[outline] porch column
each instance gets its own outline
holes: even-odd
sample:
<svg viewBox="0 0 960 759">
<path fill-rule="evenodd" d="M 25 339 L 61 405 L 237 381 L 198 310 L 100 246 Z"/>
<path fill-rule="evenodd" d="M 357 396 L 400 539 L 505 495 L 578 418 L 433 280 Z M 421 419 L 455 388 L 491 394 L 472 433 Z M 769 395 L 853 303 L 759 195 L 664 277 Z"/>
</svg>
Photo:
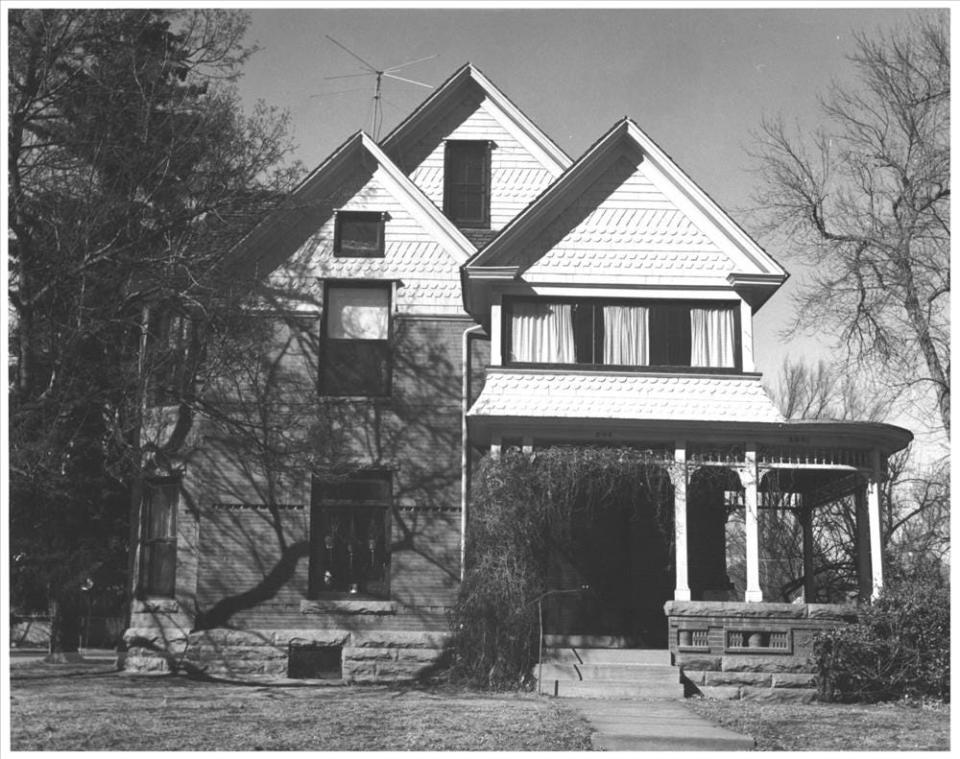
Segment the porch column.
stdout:
<svg viewBox="0 0 960 759">
<path fill-rule="evenodd" d="M 802 529 L 802 544 L 804 583 L 804 603 L 812 603 L 816 592 L 813 558 L 813 538 L 812 509 L 804 493 L 800 495 L 801 500 L 799 516 Z"/>
<path fill-rule="evenodd" d="M 871 456 L 872 470 L 867 487 L 867 508 L 868 514 L 871 563 L 871 599 L 875 599 L 883 588 L 883 571 L 882 564 L 883 552 L 881 532 L 880 497 L 880 488 L 882 475 L 879 451 L 874 449 Z"/>
<path fill-rule="evenodd" d="M 858 585 L 858 596 L 861 601 L 866 601 L 871 598 L 873 590 L 871 564 L 872 564 L 870 512 L 867 502 L 867 494 L 870 486 L 868 478 L 867 482 L 858 483 L 854 495 L 856 531 L 856 566 Z"/>
<path fill-rule="evenodd" d="M 687 503 L 686 494 L 687 474 L 685 441 L 675 443 L 675 465 L 673 469 L 675 540 L 675 587 L 674 600 L 683 601 L 691 600 L 688 575 L 687 514 Z"/>
<path fill-rule="evenodd" d="M 746 577 L 745 602 L 761 602 L 763 598 L 760 584 L 759 561 L 758 489 L 758 477 L 756 444 L 748 443 L 745 448 L 745 466 L 741 468 L 740 475 L 744 489 L 745 511 Z"/>
</svg>

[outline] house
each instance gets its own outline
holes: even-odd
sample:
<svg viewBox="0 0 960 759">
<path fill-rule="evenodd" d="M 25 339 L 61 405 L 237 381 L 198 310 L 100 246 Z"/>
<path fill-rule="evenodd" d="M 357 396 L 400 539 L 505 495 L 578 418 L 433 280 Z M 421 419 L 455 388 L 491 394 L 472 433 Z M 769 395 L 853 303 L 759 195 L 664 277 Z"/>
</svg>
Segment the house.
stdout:
<svg viewBox="0 0 960 759">
<path fill-rule="evenodd" d="M 146 670 L 192 667 L 219 672 L 326 676 L 355 681 L 406 678 L 437 661 L 448 634 L 447 616 L 461 579 L 472 466 L 511 447 L 527 450 L 558 444 L 637 446 L 653 452 L 672 515 L 669 551 L 623 515 L 585 528 L 595 540 L 621 536 L 602 564 L 585 556 L 581 569 L 607 588 L 603 614 L 577 598 L 555 609 L 548 632 L 667 648 L 692 679 L 727 666 L 729 657 L 800 661 L 809 653 L 813 631 L 849 616 L 846 605 L 816 604 L 812 525 L 822 505 L 852 496 L 857 512 L 859 595 L 868 599 L 883 585 L 878 504 L 887 456 L 909 444 L 910 432 L 886 424 L 785 421 L 763 389 L 754 356 L 753 319 L 788 275 L 629 118 L 616 124 L 574 162 L 474 66 L 463 66 L 379 144 L 362 132 L 349 138 L 238 245 L 232 265 L 261 285 L 248 315 L 261 331 L 238 352 L 251 361 L 203 391 L 221 397 L 221 413 L 197 417 L 178 454 L 145 460 L 127 669 Z M 803 587 L 791 604 L 764 596 L 760 513 L 775 502 L 786 504 L 802 529 Z M 144 435 L 159 443 L 175 432 L 172 414 L 161 400 L 148 410 Z M 661 551 L 670 571 L 656 573 L 638 558 Z"/>
</svg>

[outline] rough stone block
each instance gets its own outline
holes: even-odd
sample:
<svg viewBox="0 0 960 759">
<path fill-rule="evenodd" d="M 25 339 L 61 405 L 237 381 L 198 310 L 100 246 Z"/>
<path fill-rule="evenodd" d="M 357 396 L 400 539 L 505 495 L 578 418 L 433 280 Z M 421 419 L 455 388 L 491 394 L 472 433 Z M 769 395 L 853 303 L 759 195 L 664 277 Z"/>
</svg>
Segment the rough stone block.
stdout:
<svg viewBox="0 0 960 759">
<path fill-rule="evenodd" d="M 816 699 L 816 690 L 803 688 L 763 688 L 743 687 L 741 697 L 745 700 L 777 702 L 810 703 Z"/>
<path fill-rule="evenodd" d="M 291 630 L 277 630 L 272 632 L 272 639 L 275 646 L 286 647 L 292 644 L 299 645 L 344 646 L 351 637 L 351 633 L 341 630 L 313 630 L 293 629 Z"/>
<path fill-rule="evenodd" d="M 858 617 L 856 606 L 844 604 L 807 604 L 807 616 L 809 619 L 826 620 L 836 620 L 839 622 L 855 622 Z"/>
<path fill-rule="evenodd" d="M 811 673 L 796 674 L 790 673 L 778 673 L 773 675 L 772 687 L 777 688 L 814 688 L 816 684 L 815 675 Z"/>
<path fill-rule="evenodd" d="M 398 649 L 388 648 L 360 647 L 345 647 L 343 650 L 343 660 L 352 662 L 355 661 L 395 661 L 397 656 Z"/>
<path fill-rule="evenodd" d="M 706 657 L 681 653 L 677 655 L 677 664 L 685 671 L 688 669 L 708 671 L 716 671 L 721 669 L 721 657 Z"/>
<path fill-rule="evenodd" d="M 770 686 L 772 681 L 772 674 L 761 672 L 725 672 L 705 672 L 704 684 L 710 686 L 734 685 L 765 686 Z"/>
<path fill-rule="evenodd" d="M 406 648 L 442 648 L 450 635 L 443 633 L 425 633 L 410 631 L 366 631 L 353 634 L 350 641 L 351 645 L 357 647 Z"/>
<path fill-rule="evenodd" d="M 441 657 L 443 652 L 441 649 L 397 649 L 397 662 L 406 662 L 433 663 Z"/>
<path fill-rule="evenodd" d="M 780 655 L 773 655 L 768 657 L 744 655 L 727 655 L 722 658 L 721 669 L 726 672 L 809 672 L 811 668 L 808 662 L 792 657 Z"/>
<path fill-rule="evenodd" d="M 706 672 L 699 670 L 689 670 L 684 667 L 682 670 L 682 678 L 686 678 L 691 683 L 698 686 L 704 684 Z"/>
<path fill-rule="evenodd" d="M 704 685 L 697 688 L 705 698 L 725 700 L 738 700 L 740 697 L 740 688 L 735 686 L 708 686 Z"/>
</svg>

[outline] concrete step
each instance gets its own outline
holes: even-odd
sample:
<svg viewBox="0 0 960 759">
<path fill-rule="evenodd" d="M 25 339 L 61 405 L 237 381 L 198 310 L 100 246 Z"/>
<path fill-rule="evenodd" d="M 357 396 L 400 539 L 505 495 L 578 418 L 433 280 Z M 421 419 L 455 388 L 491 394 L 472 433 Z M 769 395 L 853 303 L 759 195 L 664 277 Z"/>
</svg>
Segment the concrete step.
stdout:
<svg viewBox="0 0 960 759">
<path fill-rule="evenodd" d="M 592 681 L 578 682 L 562 680 L 545 680 L 540 690 L 543 694 L 566 698 L 603 699 L 627 699 L 639 701 L 648 700 L 670 700 L 683 698 L 683 687 L 679 682 L 667 684 L 642 684 L 630 682 L 602 681 Z"/>
<path fill-rule="evenodd" d="M 579 664 L 563 662 L 545 662 L 534 672 L 544 680 L 597 681 L 613 681 L 643 683 L 672 683 L 680 681 L 680 674 L 678 669 L 670 666 L 626 663 L 589 663 Z"/>
<path fill-rule="evenodd" d="M 661 666 L 671 666 L 670 652 L 665 649 L 592 648 L 545 648 L 543 652 L 543 663 L 599 664 L 618 663 L 623 664 Z"/>
<path fill-rule="evenodd" d="M 643 645 L 637 636 L 580 635 L 545 634 L 544 639 L 544 646 L 556 648 L 569 648 L 573 647 L 584 648 L 638 648 Z"/>
</svg>

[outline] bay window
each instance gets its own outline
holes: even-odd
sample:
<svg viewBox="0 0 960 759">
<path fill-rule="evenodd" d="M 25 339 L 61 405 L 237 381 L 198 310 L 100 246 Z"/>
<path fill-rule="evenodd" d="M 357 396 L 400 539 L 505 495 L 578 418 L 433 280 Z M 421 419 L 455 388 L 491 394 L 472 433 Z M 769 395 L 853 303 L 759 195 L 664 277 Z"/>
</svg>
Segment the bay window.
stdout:
<svg viewBox="0 0 960 759">
<path fill-rule="evenodd" d="M 685 367 L 710 370 L 739 370 L 741 365 L 739 339 L 739 310 L 736 303 L 719 301 L 634 301 L 513 299 L 504 303 L 504 358 L 506 364 L 532 364 L 604 366 L 614 368 L 666 368 Z"/>
</svg>

